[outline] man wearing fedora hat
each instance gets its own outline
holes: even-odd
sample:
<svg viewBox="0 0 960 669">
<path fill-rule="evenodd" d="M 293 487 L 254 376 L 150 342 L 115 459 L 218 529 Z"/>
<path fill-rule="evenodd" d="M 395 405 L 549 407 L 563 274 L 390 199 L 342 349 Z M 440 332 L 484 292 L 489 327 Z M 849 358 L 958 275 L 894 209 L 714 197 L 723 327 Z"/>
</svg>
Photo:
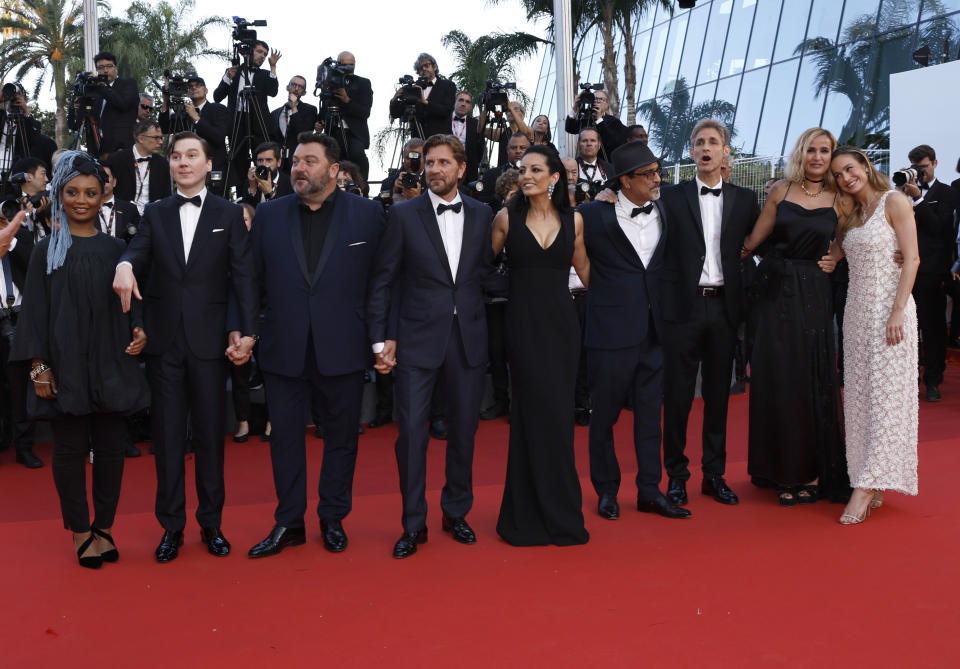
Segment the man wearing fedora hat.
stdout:
<svg viewBox="0 0 960 669">
<path fill-rule="evenodd" d="M 659 489 L 661 478 L 660 443 L 660 416 L 663 387 L 663 355 L 659 278 L 663 267 L 669 226 L 663 205 L 659 201 L 661 180 L 658 160 L 644 142 L 624 143 L 612 153 L 612 174 L 621 185 L 615 203 L 591 202 L 579 208 L 584 220 L 584 239 L 591 262 L 590 286 L 587 295 L 584 341 L 587 352 L 587 370 L 592 406 L 589 440 L 591 480 L 599 497 L 598 513 L 609 520 L 619 518 L 617 498 L 621 477 L 614 446 L 613 427 L 632 390 L 634 414 L 634 443 L 638 464 L 637 482 L 637 509 L 673 518 L 689 518 L 690 512 L 670 502 Z"/>
</svg>

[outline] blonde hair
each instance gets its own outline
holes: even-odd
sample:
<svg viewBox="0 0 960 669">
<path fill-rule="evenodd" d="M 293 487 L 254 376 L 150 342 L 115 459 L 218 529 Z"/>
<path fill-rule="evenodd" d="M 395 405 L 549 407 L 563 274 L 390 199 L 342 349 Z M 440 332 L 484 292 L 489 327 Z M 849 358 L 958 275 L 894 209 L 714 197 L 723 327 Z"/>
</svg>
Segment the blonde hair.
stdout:
<svg viewBox="0 0 960 669">
<path fill-rule="evenodd" d="M 844 155 L 849 155 L 864 168 L 866 172 L 868 185 L 879 193 L 883 193 L 891 188 L 887 177 L 874 167 L 868 156 L 858 148 L 850 146 L 843 146 L 835 149 L 831 160 Z M 863 217 L 863 205 L 855 198 L 851 197 L 852 203 L 852 211 L 840 222 L 841 234 L 845 235 L 848 230 L 864 225 L 865 221 Z"/>
<path fill-rule="evenodd" d="M 799 184 L 803 182 L 805 176 L 804 169 L 804 158 L 813 140 L 821 136 L 827 137 L 831 145 L 831 152 L 836 152 L 838 143 L 834 135 L 828 130 L 818 127 L 813 127 L 803 132 L 798 139 L 789 157 L 785 170 L 785 178 L 791 182 Z M 825 187 L 832 190 L 836 190 L 836 185 L 831 172 L 828 168 L 825 178 Z"/>
</svg>

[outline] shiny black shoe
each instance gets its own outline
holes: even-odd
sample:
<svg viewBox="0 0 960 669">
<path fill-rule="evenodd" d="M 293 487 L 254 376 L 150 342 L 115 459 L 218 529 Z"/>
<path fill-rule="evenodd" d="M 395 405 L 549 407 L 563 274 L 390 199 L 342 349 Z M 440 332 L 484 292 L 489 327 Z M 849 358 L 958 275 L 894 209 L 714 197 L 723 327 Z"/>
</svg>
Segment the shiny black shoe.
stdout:
<svg viewBox="0 0 960 669">
<path fill-rule="evenodd" d="M 219 527 L 201 528 L 201 540 L 207 547 L 209 553 L 214 556 L 221 557 L 228 555 L 231 547 L 230 544 L 223 535 Z"/>
<path fill-rule="evenodd" d="M 140 450 L 137 446 L 132 443 L 128 443 L 124 448 L 124 457 L 129 458 L 136 458 L 141 456 L 142 454 Z"/>
<path fill-rule="evenodd" d="M 340 520 L 327 520 L 321 519 L 320 524 L 324 548 L 329 551 L 335 553 L 344 551 L 348 545 L 348 539 Z"/>
<path fill-rule="evenodd" d="M 611 520 L 618 519 L 620 515 L 619 513 L 620 509 L 615 495 L 605 494 L 600 496 L 598 504 L 598 512 L 601 517 Z"/>
<path fill-rule="evenodd" d="M 178 548 L 183 545 L 183 531 L 166 531 L 155 551 L 155 557 L 158 562 L 163 563 L 169 562 L 177 558 L 178 554 Z"/>
<path fill-rule="evenodd" d="M 925 398 L 927 402 L 938 402 L 942 400 L 942 396 L 937 385 L 931 384 L 926 384 L 926 393 Z"/>
<path fill-rule="evenodd" d="M 677 519 L 689 518 L 692 515 L 690 511 L 672 503 L 662 494 L 659 493 L 654 499 L 647 501 L 638 501 L 637 505 L 638 511 L 650 513 L 655 513 L 668 518 Z"/>
<path fill-rule="evenodd" d="M 448 435 L 448 428 L 445 420 L 441 418 L 430 420 L 429 429 L 428 429 L 430 437 L 439 440 L 446 440 Z"/>
<path fill-rule="evenodd" d="M 112 548 L 105 551 L 100 551 L 100 556 L 104 562 L 114 563 L 118 561 L 119 555 L 116 545 L 111 534 L 99 529 L 94 526 L 91 526 L 91 530 L 92 534 L 109 542 Z"/>
<path fill-rule="evenodd" d="M 686 481 L 681 479 L 670 478 L 666 495 L 667 499 L 673 504 L 677 506 L 685 506 L 688 502 L 688 497 L 686 489 Z"/>
<path fill-rule="evenodd" d="M 290 528 L 277 525 L 271 531 L 267 537 L 249 550 L 248 557 L 253 558 L 260 558 L 275 555 L 279 553 L 288 546 L 292 546 L 303 545 L 306 541 L 304 528 Z"/>
<path fill-rule="evenodd" d="M 31 447 L 24 447 L 22 448 L 17 448 L 16 451 L 15 461 L 31 469 L 41 468 L 43 464 L 42 460 L 37 456 L 36 456 Z"/>
<path fill-rule="evenodd" d="M 428 532 L 426 526 L 417 532 L 413 533 L 404 533 L 396 543 L 393 552 L 394 559 L 403 559 L 409 557 L 417 552 L 417 545 L 426 543 L 428 538 Z"/>
<path fill-rule="evenodd" d="M 509 410 L 508 405 L 502 402 L 497 402 L 492 405 L 480 413 L 479 418 L 486 421 L 492 420 L 509 414 Z"/>
<path fill-rule="evenodd" d="M 377 428 L 393 422 L 391 416 L 382 416 L 378 415 L 372 420 L 368 424 L 368 428 Z"/>
<path fill-rule="evenodd" d="M 711 496 L 718 502 L 730 505 L 735 505 L 739 503 L 738 497 L 729 487 L 721 476 L 715 476 L 713 477 L 705 477 L 702 483 L 701 492 L 706 495 Z"/>
<path fill-rule="evenodd" d="M 450 518 L 444 514 L 442 522 L 442 530 L 451 534 L 453 539 L 458 542 L 464 544 L 471 544 L 476 543 L 476 538 L 475 533 L 463 517 L 457 518 Z"/>
</svg>

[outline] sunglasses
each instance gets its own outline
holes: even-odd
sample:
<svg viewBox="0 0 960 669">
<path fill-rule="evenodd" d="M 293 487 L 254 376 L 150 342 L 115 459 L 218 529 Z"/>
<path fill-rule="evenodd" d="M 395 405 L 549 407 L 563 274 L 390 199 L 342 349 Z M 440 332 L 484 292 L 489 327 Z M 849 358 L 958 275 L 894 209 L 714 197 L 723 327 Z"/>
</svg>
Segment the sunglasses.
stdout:
<svg viewBox="0 0 960 669">
<path fill-rule="evenodd" d="M 140 104 L 140 108 L 146 110 L 152 110 L 153 108 L 153 106 L 152 105 L 148 105 Z"/>
</svg>

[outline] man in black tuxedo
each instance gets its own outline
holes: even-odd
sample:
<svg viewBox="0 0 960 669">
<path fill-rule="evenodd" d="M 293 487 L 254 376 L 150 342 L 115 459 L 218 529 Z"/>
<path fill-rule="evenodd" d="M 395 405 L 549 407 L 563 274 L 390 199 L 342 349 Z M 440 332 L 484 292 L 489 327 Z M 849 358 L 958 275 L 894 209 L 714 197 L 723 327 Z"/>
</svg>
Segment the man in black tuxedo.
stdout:
<svg viewBox="0 0 960 669">
<path fill-rule="evenodd" d="M 456 136 L 464 145 L 467 163 L 466 171 L 463 178 L 463 182 L 471 182 L 477 179 L 479 166 L 483 156 L 483 144 L 482 139 L 478 132 L 478 119 L 472 114 L 474 105 L 472 94 L 468 91 L 462 90 L 457 92 L 454 110 L 452 116 L 450 133 Z"/>
<path fill-rule="evenodd" d="M 276 139 L 281 148 L 281 170 L 289 175 L 291 158 L 298 144 L 297 139 L 302 132 L 312 132 L 317 121 L 318 112 L 316 107 L 301 100 L 306 91 L 307 82 L 304 76 L 296 75 L 290 79 L 286 89 L 288 98 L 284 105 L 272 111 L 271 115 L 276 133 Z"/>
<path fill-rule="evenodd" d="M 323 461 L 320 477 L 318 510 L 325 549 L 335 553 L 346 549 L 348 541 L 341 522 L 351 509 L 364 375 L 372 360 L 363 316 L 370 270 L 384 223 L 383 208 L 376 203 L 337 188 L 339 146 L 332 137 L 305 132 L 295 152 L 291 171 L 296 194 L 259 205 L 251 235 L 255 270 L 267 315 L 262 327 L 258 359 L 264 378 L 272 427 L 270 446 L 278 504 L 274 515 L 276 523 L 269 536 L 250 550 L 249 557 L 265 557 L 305 542 L 304 517 L 307 499 L 304 417 L 316 392 L 322 397 Z"/>
<path fill-rule="evenodd" d="M 444 383 L 448 429 L 446 452 L 446 483 L 441 494 L 442 526 L 458 543 L 473 544 L 477 538 L 465 519 L 473 504 L 472 467 L 474 440 L 483 393 L 487 350 L 487 337 L 482 284 L 492 270 L 490 231 L 492 212 L 489 207 L 459 193 L 457 185 L 467 166 L 462 144 L 454 135 L 431 136 L 424 145 L 428 192 L 409 201 L 392 206 L 376 256 L 367 305 L 367 326 L 377 359 L 376 369 L 384 374 L 395 366 L 399 416 L 399 433 L 396 449 L 403 503 L 403 533 L 394 548 L 394 558 L 409 558 L 427 538 L 426 455 L 428 440 L 427 421 L 435 383 Z"/>
<path fill-rule="evenodd" d="M 661 278 L 665 365 L 663 457 L 669 478 L 667 498 L 676 505 L 687 504 L 686 482 L 690 476 L 685 449 L 688 419 L 694 397 L 698 367 L 702 376 L 701 392 L 704 402 L 702 480 L 701 492 L 724 504 L 736 504 L 739 500 L 723 479 L 726 461 L 726 423 L 731 374 L 737 328 L 743 317 L 740 250 L 760 213 L 755 192 L 721 181 L 721 161 L 730 153 L 729 130 L 715 119 L 700 120 L 692 132 L 690 153 L 697 167 L 696 179 L 662 189 L 662 198 L 670 228 L 665 267 Z"/>
<path fill-rule="evenodd" d="M 419 77 L 416 87 L 420 89 L 421 96 L 417 101 L 415 107 L 416 112 L 415 117 L 416 123 L 411 126 L 411 135 L 425 139 L 437 134 L 442 135 L 450 133 L 450 123 L 455 104 L 456 92 L 456 85 L 450 80 L 440 76 L 436 60 L 428 53 L 421 53 L 414 64 L 414 69 Z M 392 118 L 401 118 L 405 108 L 400 99 L 402 86 L 390 101 L 390 114 Z"/>
<path fill-rule="evenodd" d="M 578 115 L 579 106 L 582 93 L 576 95 L 574 107 L 569 113 L 565 122 L 565 129 L 567 133 L 580 135 L 583 129 L 593 126 L 598 132 L 601 145 L 598 149 L 604 160 L 608 160 L 614 150 L 627 141 L 627 129 L 617 116 L 609 115 L 609 101 L 605 91 L 600 90 L 594 92 L 595 99 L 593 107 L 595 120 L 593 124 L 586 124 Z"/>
<path fill-rule="evenodd" d="M 211 148 L 212 167 L 214 171 L 226 172 L 227 165 L 226 139 L 230 129 L 230 114 L 225 106 L 207 99 L 208 90 L 202 77 L 190 76 L 187 81 L 190 100 L 185 101 L 183 115 L 170 108 L 169 96 L 164 88 L 159 119 L 160 127 L 164 134 L 174 134 L 188 130 L 194 132 L 207 141 Z"/>
<path fill-rule="evenodd" d="M 104 191 L 100 214 L 97 223 L 98 230 L 128 243 L 139 228 L 140 214 L 135 205 L 131 202 L 115 197 L 116 180 L 110 165 L 104 164 L 103 168 L 107 178 L 104 184 Z"/>
<path fill-rule="evenodd" d="M 105 161 L 111 168 L 116 181 L 115 194 L 121 199 L 133 202 L 142 215 L 147 204 L 168 197 L 171 193 L 170 168 L 169 162 L 159 153 L 163 140 L 163 134 L 158 123 L 147 119 L 136 126 L 136 142 L 131 149 L 121 149 L 111 154 Z"/>
<path fill-rule="evenodd" d="M 196 514 L 208 552 L 218 556 L 228 555 L 230 546 L 220 529 L 224 496 L 223 461 L 226 385 L 225 347 L 234 364 L 244 364 L 254 340 L 255 303 L 252 258 L 242 208 L 206 191 L 205 178 L 212 167 L 207 142 L 190 131 L 176 135 L 171 142 L 170 157 L 178 193 L 148 206 L 135 235 L 117 266 L 114 287 L 126 312 L 132 296 L 141 298 L 135 274 L 146 274 L 144 297 L 144 323 L 150 334 L 145 353 L 152 395 L 153 434 L 158 482 L 155 514 L 165 531 L 154 555 L 159 563 L 176 559 L 186 521 L 184 478 L 187 418 L 191 421 L 199 505 Z M 232 308 L 228 321 L 228 301 Z"/>
<path fill-rule="evenodd" d="M 122 78 L 118 76 L 117 61 L 116 56 L 110 52 L 104 51 L 93 56 L 97 75 L 106 75 L 107 83 L 87 88 L 89 94 L 100 100 L 93 110 L 95 120 L 101 136 L 98 142 L 88 134 L 87 145 L 89 151 L 99 156 L 104 156 L 121 149 L 130 149 L 135 140 L 134 130 L 137 120 L 140 99 L 137 81 L 132 78 Z"/>
<path fill-rule="evenodd" d="M 957 196 L 951 187 L 937 180 L 935 174 L 938 163 L 934 149 L 928 145 L 918 145 L 908 155 L 911 165 L 918 170 L 918 180 L 909 182 L 901 189 L 912 199 L 917 228 L 918 245 L 921 261 L 913 290 L 922 345 L 923 381 L 926 387 L 926 400 L 932 402 L 941 401 L 940 387 L 946 365 L 946 346 L 947 336 L 945 320 L 946 302 L 946 282 L 951 280 L 950 271 L 956 246 L 956 232 L 954 226 L 954 210 L 957 205 Z"/>
<path fill-rule="evenodd" d="M 344 134 L 343 138 L 337 128 L 327 127 L 328 133 L 336 139 L 341 148 L 341 158 L 349 160 L 357 164 L 365 180 L 369 177 L 369 162 L 365 153 L 370 143 L 368 120 L 372 107 L 373 95 L 370 79 L 350 74 L 345 88 L 333 89 L 333 99 L 327 100 L 321 99 L 320 120 L 325 127 L 330 125 L 330 106 L 335 105 L 339 108 Z M 355 66 L 355 57 L 351 52 L 345 51 L 338 55 L 337 63 L 343 69 L 353 73 Z"/>
<path fill-rule="evenodd" d="M 595 190 L 599 191 L 604 183 L 612 176 L 612 166 L 608 161 L 600 157 L 601 144 L 599 132 L 595 128 L 589 127 L 583 129 L 580 133 L 578 141 L 577 159 L 579 167 L 578 180 L 586 181 L 596 185 Z"/>
<path fill-rule="evenodd" d="M 22 158 L 37 157 L 43 161 L 49 169 L 53 152 L 57 149 L 56 142 L 42 134 L 40 122 L 31 116 L 31 110 L 22 87 L 9 101 L 0 92 L 0 146 L 0 171 L 5 179 L 13 172 L 12 165 Z"/>
<path fill-rule="evenodd" d="M 659 161 L 643 142 L 625 144 L 614 152 L 611 176 L 619 179 L 620 189 L 616 204 L 595 201 L 579 207 L 584 223 L 584 242 L 591 260 L 590 284 L 587 296 L 584 339 L 592 410 L 589 442 L 591 479 L 599 498 L 598 513 L 609 520 L 620 517 L 617 498 L 621 477 L 614 446 L 613 427 L 630 396 L 633 401 L 633 437 L 638 466 L 636 479 L 638 510 L 675 518 L 689 518 L 690 512 L 667 500 L 658 487 L 661 479 L 660 442 L 660 421 L 664 367 L 660 285 L 670 233 L 670 220 L 660 200 Z"/>
<path fill-rule="evenodd" d="M 257 147 L 255 151 L 256 159 L 256 166 L 248 168 L 247 179 L 247 187 L 241 195 L 241 200 L 255 207 L 262 202 L 268 201 L 291 194 L 293 191 L 289 174 L 282 169 L 283 160 L 281 156 L 281 146 L 275 142 L 265 142 Z M 269 177 L 265 179 L 259 178 L 256 174 L 256 167 L 264 168 L 269 169 Z"/>
</svg>

